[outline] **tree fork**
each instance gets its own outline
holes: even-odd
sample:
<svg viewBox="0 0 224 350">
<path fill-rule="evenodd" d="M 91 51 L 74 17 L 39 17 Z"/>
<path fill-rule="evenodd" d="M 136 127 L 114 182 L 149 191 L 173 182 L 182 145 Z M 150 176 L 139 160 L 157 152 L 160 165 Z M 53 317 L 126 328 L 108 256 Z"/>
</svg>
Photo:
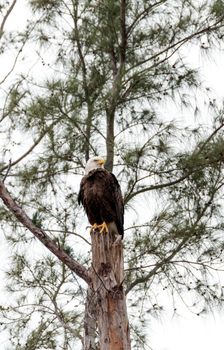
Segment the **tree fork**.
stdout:
<svg viewBox="0 0 224 350">
<path fill-rule="evenodd" d="M 94 232 L 91 234 L 92 244 L 92 273 L 93 289 L 97 299 L 97 307 L 96 314 L 99 332 L 100 350 L 131 350 L 129 326 L 127 314 L 126 301 L 123 285 L 124 275 L 123 252 L 123 245 L 121 240 L 117 239 L 119 237 L 115 225 L 109 223 L 109 233 L 104 233 Z"/>
</svg>

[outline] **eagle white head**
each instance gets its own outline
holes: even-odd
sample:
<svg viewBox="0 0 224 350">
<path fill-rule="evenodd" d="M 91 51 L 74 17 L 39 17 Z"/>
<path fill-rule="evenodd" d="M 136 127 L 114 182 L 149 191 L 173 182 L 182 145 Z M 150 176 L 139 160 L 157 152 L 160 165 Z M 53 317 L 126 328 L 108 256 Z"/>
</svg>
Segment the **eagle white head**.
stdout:
<svg viewBox="0 0 224 350">
<path fill-rule="evenodd" d="M 99 168 L 104 168 L 104 166 L 105 160 L 100 157 L 96 156 L 97 157 L 90 158 L 87 162 L 85 168 L 85 175 L 86 175 L 92 170 Z"/>
</svg>

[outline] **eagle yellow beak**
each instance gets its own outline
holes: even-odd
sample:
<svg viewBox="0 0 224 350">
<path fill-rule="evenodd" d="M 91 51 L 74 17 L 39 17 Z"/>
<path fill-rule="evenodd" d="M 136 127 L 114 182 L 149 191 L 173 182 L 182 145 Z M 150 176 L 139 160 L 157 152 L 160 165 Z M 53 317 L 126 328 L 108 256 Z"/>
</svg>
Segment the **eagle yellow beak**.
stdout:
<svg viewBox="0 0 224 350">
<path fill-rule="evenodd" d="M 105 160 L 101 159 L 99 161 L 98 159 L 98 164 L 101 166 L 105 164 Z"/>
</svg>

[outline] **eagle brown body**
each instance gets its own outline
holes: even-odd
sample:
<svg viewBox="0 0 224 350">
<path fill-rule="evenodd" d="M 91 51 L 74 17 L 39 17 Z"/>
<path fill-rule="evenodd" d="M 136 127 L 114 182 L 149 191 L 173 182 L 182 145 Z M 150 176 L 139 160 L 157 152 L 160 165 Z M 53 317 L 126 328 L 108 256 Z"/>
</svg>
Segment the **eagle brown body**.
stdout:
<svg viewBox="0 0 224 350">
<path fill-rule="evenodd" d="M 83 204 L 85 210 L 89 221 L 91 225 L 95 224 L 100 225 L 104 222 L 107 224 L 114 222 L 116 225 L 118 233 L 123 237 L 124 232 L 123 228 L 124 206 L 120 186 L 115 176 L 104 168 L 100 167 L 92 170 L 87 173 L 83 178 L 80 185 L 80 190 L 78 196 L 78 202 Z"/>
</svg>

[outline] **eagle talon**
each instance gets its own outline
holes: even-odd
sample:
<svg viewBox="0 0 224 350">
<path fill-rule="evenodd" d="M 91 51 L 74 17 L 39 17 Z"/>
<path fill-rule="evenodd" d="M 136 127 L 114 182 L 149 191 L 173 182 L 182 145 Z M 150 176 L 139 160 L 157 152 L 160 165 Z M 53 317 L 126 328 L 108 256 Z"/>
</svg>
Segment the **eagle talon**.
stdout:
<svg viewBox="0 0 224 350">
<path fill-rule="evenodd" d="M 98 231 L 101 235 L 103 232 L 108 233 L 109 233 L 109 230 L 107 225 L 104 221 L 103 223 L 99 225 L 95 223 L 91 226 L 90 233 L 91 234 L 93 232 Z"/>
<path fill-rule="evenodd" d="M 109 230 L 107 225 L 104 221 L 102 224 L 98 225 L 98 229 L 100 229 L 99 233 L 100 232 L 101 233 L 106 232 L 104 233 L 109 233 Z"/>
<path fill-rule="evenodd" d="M 91 234 L 93 233 L 91 232 L 95 232 L 98 228 L 98 225 L 95 223 L 91 226 L 90 233 Z"/>
</svg>

